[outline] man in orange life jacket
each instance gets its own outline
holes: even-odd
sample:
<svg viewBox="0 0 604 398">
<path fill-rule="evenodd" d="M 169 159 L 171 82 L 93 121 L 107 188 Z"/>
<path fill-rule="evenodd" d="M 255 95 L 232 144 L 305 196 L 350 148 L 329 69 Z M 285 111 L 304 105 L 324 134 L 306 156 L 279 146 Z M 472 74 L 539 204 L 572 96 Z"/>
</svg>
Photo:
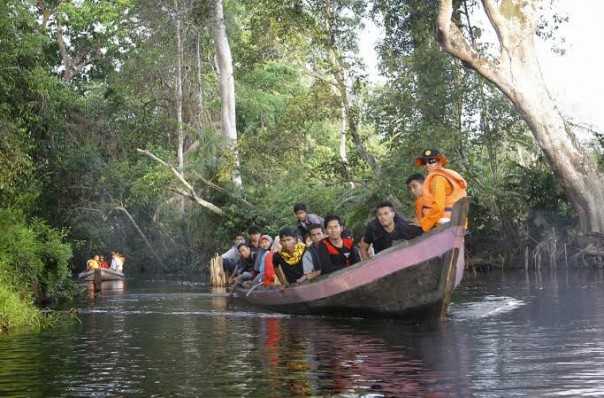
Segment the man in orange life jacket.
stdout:
<svg viewBox="0 0 604 398">
<path fill-rule="evenodd" d="M 353 241 L 349 238 L 342 238 L 341 235 L 343 229 L 341 219 L 335 215 L 330 215 L 325 217 L 324 224 L 327 235 L 318 245 L 319 257 L 321 264 L 321 276 L 342 269 L 361 260 L 353 249 Z"/>
<path fill-rule="evenodd" d="M 467 196 L 466 188 L 467 184 L 463 177 L 458 173 L 452 170 L 444 168 L 447 163 L 447 159 L 436 149 L 425 149 L 420 157 L 416 158 L 416 165 L 423 166 L 428 174 L 424 183 L 422 197 L 424 210 L 420 222 L 422 228 L 424 232 L 428 232 L 433 228 L 450 221 L 451 213 L 452 208 L 456 201 L 463 197 Z"/>
</svg>

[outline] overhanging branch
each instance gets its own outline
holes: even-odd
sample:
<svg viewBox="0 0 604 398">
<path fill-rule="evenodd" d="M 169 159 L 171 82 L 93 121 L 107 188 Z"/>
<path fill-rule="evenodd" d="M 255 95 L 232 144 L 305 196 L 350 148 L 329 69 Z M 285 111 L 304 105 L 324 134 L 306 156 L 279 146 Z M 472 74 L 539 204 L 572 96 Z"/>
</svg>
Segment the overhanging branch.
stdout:
<svg viewBox="0 0 604 398">
<path fill-rule="evenodd" d="M 181 189 L 173 190 L 184 196 L 189 198 L 198 204 L 207 209 L 217 214 L 222 216 L 223 212 L 220 208 L 213 204 L 199 197 L 195 191 L 195 190 L 183 176 L 183 175 L 176 170 L 176 168 L 153 154 L 150 151 L 137 148 L 137 152 L 147 156 L 171 170 L 172 172 L 182 184 L 186 187 L 186 191 Z"/>
</svg>

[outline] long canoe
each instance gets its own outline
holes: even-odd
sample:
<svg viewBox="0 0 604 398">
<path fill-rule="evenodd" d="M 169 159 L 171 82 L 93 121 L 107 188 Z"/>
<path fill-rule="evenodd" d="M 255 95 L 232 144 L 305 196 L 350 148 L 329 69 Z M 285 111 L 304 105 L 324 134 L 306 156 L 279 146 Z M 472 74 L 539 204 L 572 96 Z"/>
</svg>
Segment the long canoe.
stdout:
<svg viewBox="0 0 604 398">
<path fill-rule="evenodd" d="M 250 303 L 273 311 L 295 314 L 308 314 L 401 319 L 414 318 L 441 318 L 445 317 L 453 289 L 461 282 L 464 268 L 464 240 L 466 219 L 471 199 L 467 197 L 458 201 L 453 208 L 451 221 L 413 240 L 401 242 L 382 252 L 364 261 L 312 281 L 293 285 L 281 291 L 277 288 L 257 286 L 251 289 L 238 288 L 236 296 Z"/>
<path fill-rule="evenodd" d="M 111 269 L 105 268 L 98 268 L 95 270 L 83 272 L 78 275 L 78 281 L 95 281 L 95 272 L 98 273 L 101 281 L 124 280 L 124 274 L 120 272 Z"/>
</svg>

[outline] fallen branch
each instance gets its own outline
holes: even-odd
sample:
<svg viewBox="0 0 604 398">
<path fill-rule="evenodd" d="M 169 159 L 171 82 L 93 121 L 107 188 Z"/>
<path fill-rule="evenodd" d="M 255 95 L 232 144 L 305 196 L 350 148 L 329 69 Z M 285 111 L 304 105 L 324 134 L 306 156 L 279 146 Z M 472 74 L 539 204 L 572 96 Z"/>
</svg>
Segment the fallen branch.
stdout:
<svg viewBox="0 0 604 398">
<path fill-rule="evenodd" d="M 137 148 L 137 152 L 138 152 L 151 158 L 157 162 L 163 165 L 171 170 L 173 174 L 177 177 L 186 188 L 187 190 L 185 191 L 181 189 L 174 189 L 172 190 L 184 196 L 189 198 L 198 204 L 207 209 L 219 215 L 223 215 L 223 211 L 215 205 L 199 197 L 195 191 L 195 190 L 178 170 L 173 166 L 151 153 L 150 151 Z"/>
</svg>

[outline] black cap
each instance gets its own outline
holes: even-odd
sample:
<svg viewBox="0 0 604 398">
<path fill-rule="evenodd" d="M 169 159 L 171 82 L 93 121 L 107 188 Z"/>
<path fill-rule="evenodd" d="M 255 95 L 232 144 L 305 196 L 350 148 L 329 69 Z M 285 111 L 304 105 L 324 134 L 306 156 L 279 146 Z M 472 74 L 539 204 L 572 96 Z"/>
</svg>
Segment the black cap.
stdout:
<svg viewBox="0 0 604 398">
<path fill-rule="evenodd" d="M 279 238 L 281 239 L 287 236 L 296 237 L 296 234 L 289 228 L 284 228 L 280 230 L 279 234 Z"/>
</svg>

